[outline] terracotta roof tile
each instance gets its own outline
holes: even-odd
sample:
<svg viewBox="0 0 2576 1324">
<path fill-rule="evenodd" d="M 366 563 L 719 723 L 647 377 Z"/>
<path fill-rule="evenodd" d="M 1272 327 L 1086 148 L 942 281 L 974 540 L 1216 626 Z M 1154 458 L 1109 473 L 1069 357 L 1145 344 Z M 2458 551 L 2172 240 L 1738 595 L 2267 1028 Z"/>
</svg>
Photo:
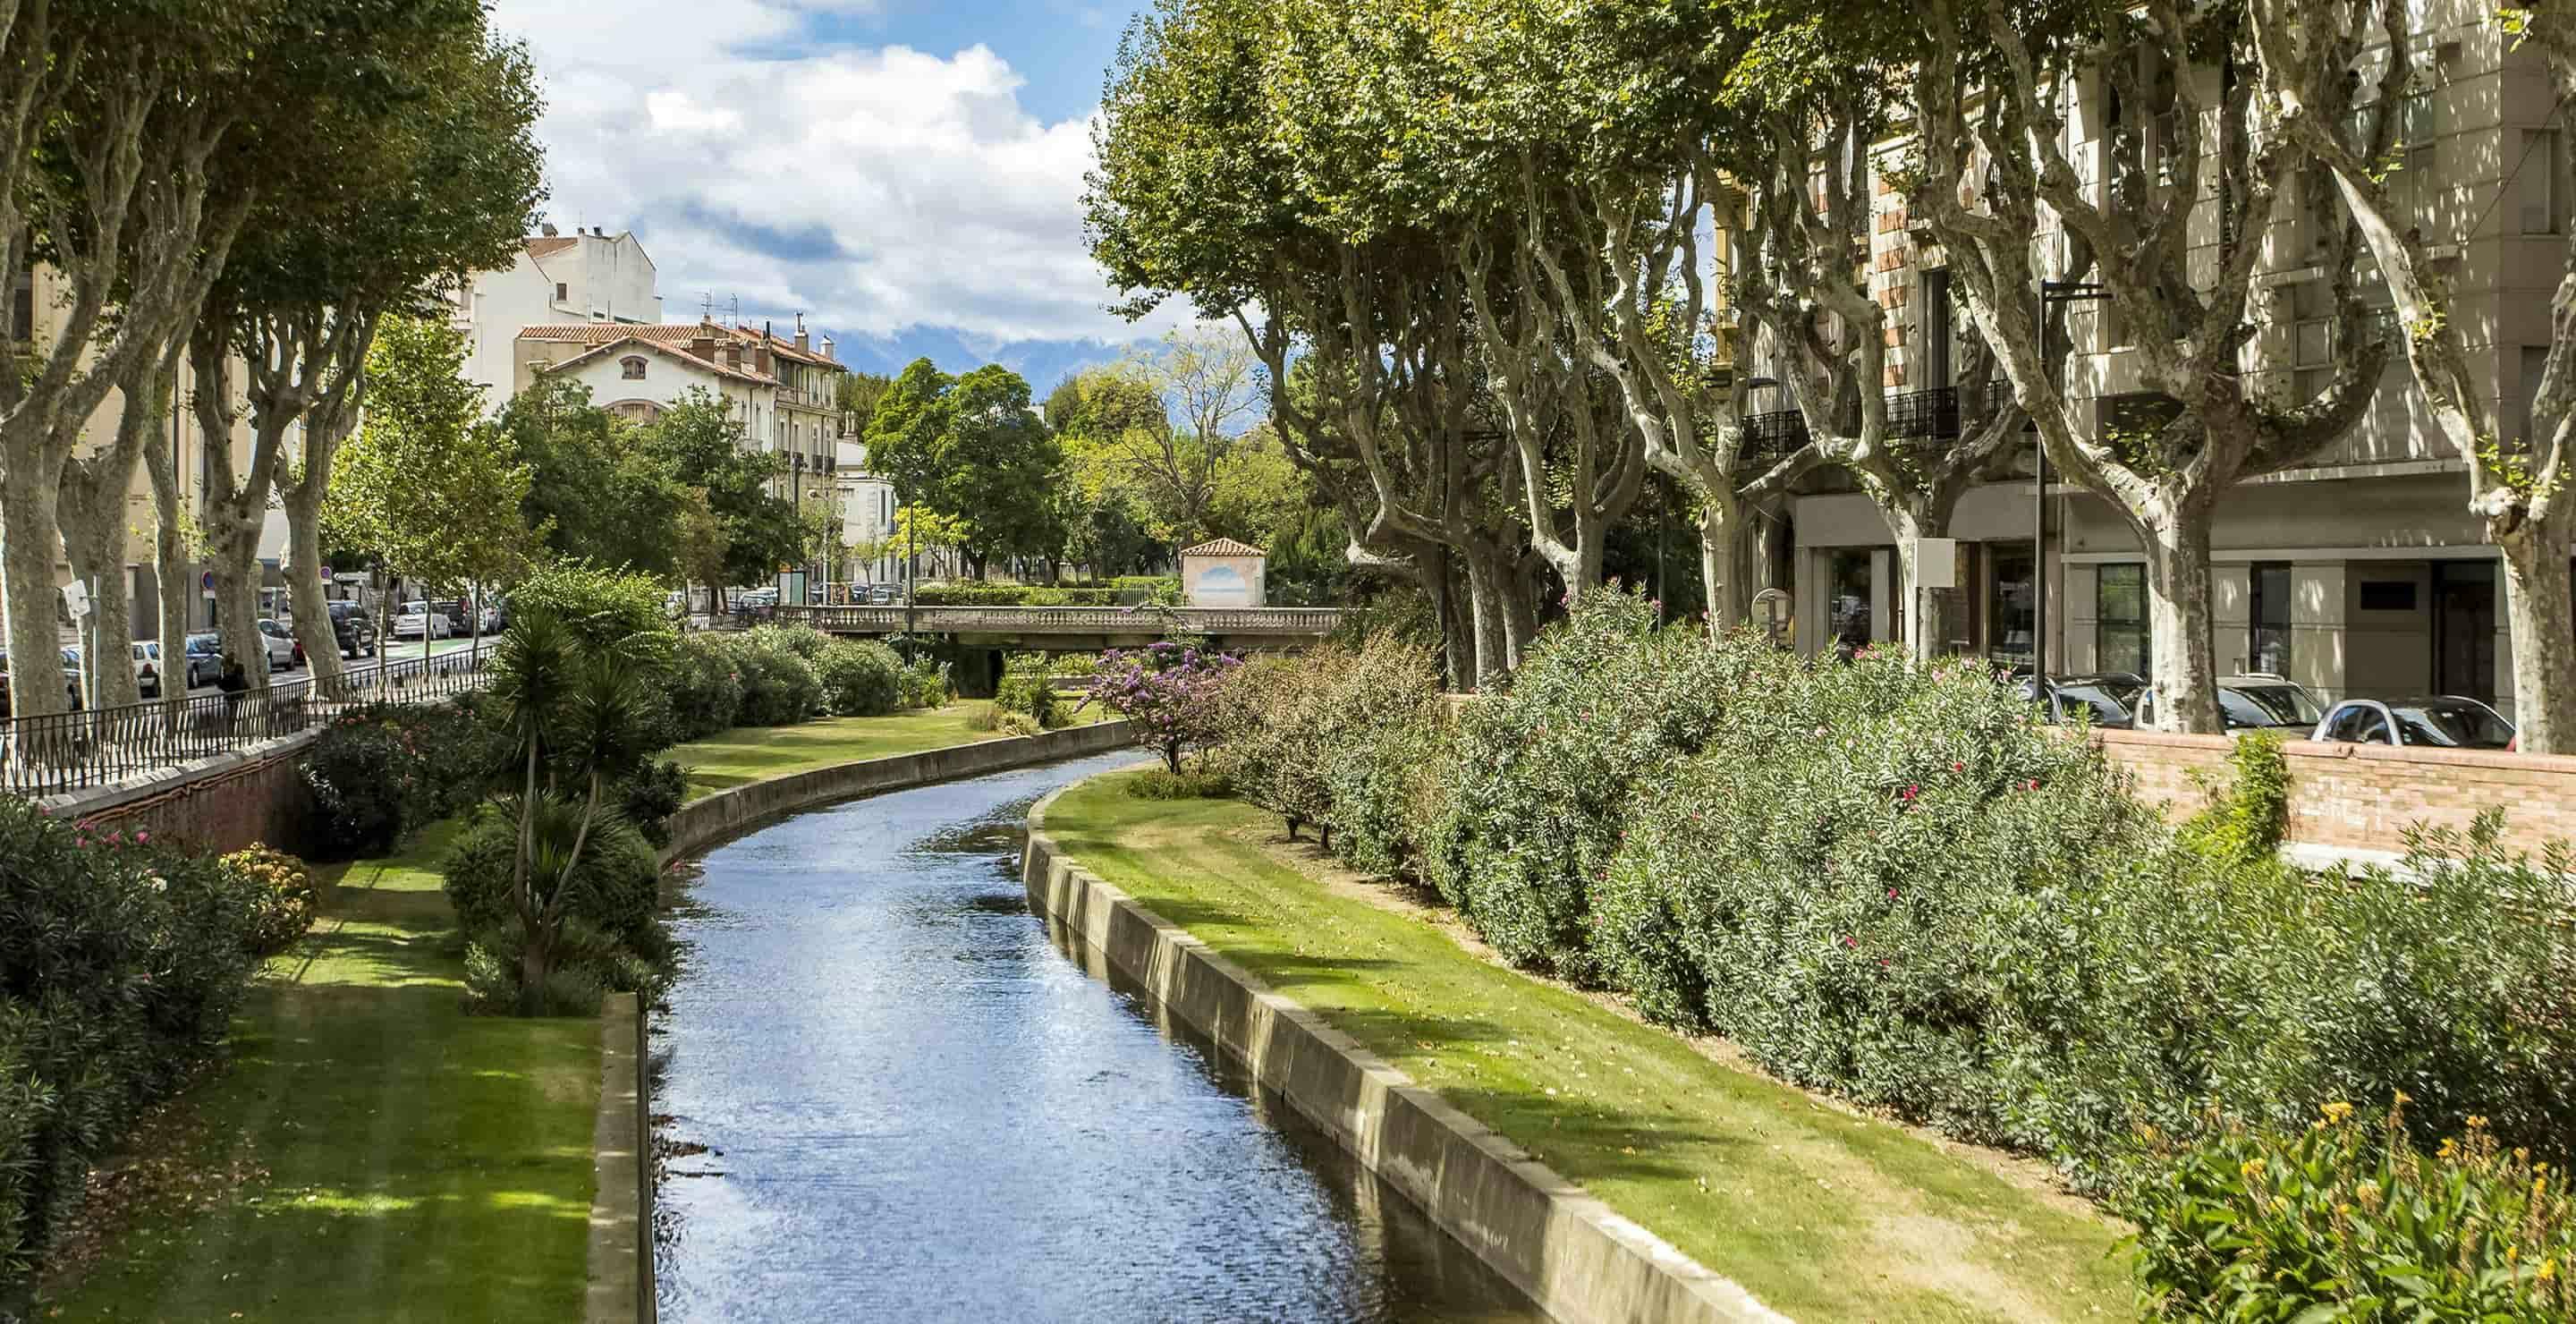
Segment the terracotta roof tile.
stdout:
<svg viewBox="0 0 2576 1324">
<path fill-rule="evenodd" d="M 1231 538 L 1222 537 L 1183 549 L 1181 556 L 1267 556 L 1263 550 Z"/>
<path fill-rule="evenodd" d="M 778 379 L 747 365 L 738 369 L 712 357 L 696 355 L 689 348 L 704 324 L 660 324 L 566 323 L 523 326 L 517 340 L 587 345 L 583 352 L 548 368 L 552 372 L 606 353 L 610 349 L 632 342 L 656 349 L 700 366 L 719 375 L 762 385 L 777 386 Z"/>
<path fill-rule="evenodd" d="M 579 238 L 572 236 L 549 236 L 532 237 L 525 241 L 526 250 L 531 257 L 541 259 L 577 245 Z"/>
</svg>

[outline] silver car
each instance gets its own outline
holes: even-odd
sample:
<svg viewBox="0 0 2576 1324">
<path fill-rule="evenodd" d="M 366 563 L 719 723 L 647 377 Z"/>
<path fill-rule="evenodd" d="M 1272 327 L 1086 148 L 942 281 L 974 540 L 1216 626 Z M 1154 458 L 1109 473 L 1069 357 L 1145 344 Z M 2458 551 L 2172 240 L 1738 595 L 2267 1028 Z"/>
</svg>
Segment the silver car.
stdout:
<svg viewBox="0 0 2576 1324">
<path fill-rule="evenodd" d="M 2322 706 L 2309 689 L 2285 677 L 2267 673 L 2247 673 L 2218 679 L 2217 698 L 2224 729 L 2230 733 L 2259 730 L 2275 731 L 2285 739 L 2307 739 L 2322 718 Z M 2137 726 L 2142 729 L 2153 729 L 2156 718 L 2156 692 L 2151 688 L 2141 697 L 2137 710 Z"/>
<path fill-rule="evenodd" d="M 2518 746 L 2518 733 L 2513 724 L 2483 702 L 2463 696 L 2430 696 L 2395 700 L 2350 699 L 2334 706 L 2314 728 L 2314 740 L 2407 747 L 2512 751 Z"/>
</svg>

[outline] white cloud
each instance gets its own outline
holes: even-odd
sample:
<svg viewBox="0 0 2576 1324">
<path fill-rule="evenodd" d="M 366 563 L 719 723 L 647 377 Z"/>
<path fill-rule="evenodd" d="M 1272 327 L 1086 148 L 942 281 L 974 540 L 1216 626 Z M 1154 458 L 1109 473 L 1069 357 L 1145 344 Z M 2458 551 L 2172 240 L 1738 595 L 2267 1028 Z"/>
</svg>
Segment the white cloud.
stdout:
<svg viewBox="0 0 2576 1324">
<path fill-rule="evenodd" d="M 799 44 L 809 18 L 867 8 L 866 0 L 635 0 L 609 9 L 561 0 L 500 0 L 495 21 L 527 40 L 546 85 L 550 212 L 562 223 L 635 229 L 656 261 L 669 314 L 694 313 L 702 291 L 770 316 L 798 311 L 833 330 L 891 336 L 912 327 L 944 327 L 989 340 L 1123 339 L 1162 328 L 1132 328 L 1101 308 L 1112 297 L 1084 247 L 1080 198 L 1091 147 L 1087 120 L 1041 123 L 1019 107 L 1020 74 L 981 44 L 945 57 L 899 46 L 865 49 Z"/>
</svg>

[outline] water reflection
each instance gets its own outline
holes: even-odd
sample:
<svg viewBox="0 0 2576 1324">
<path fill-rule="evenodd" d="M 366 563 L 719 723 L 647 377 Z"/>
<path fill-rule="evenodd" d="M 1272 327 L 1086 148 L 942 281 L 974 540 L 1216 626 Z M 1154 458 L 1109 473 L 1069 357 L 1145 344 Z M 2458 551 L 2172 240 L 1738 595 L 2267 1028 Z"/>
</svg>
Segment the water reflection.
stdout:
<svg viewBox="0 0 2576 1324">
<path fill-rule="evenodd" d="M 1019 822 L 1036 796 L 1129 758 L 1114 756 L 868 799 L 784 821 L 713 852 L 673 918 L 686 944 L 682 977 L 655 1029 L 666 1171 L 655 1222 L 661 1307 L 669 1320 L 1537 1320 L 1508 1288 L 1284 1108 L 1251 1096 L 1201 1043 L 1160 1032 L 1135 994 L 1094 979 L 1056 950 L 1026 906 L 1016 872 Z"/>
</svg>

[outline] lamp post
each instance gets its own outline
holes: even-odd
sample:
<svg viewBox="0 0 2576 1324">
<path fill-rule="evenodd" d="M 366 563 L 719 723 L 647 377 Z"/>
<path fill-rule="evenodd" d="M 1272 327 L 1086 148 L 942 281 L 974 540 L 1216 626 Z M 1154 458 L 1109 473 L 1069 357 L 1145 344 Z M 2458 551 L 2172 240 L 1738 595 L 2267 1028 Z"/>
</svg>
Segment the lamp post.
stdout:
<svg viewBox="0 0 2576 1324">
<path fill-rule="evenodd" d="M 2035 438 L 2034 551 L 2033 578 L 2033 679 L 2045 702 L 2048 667 L 2045 540 L 2046 527 L 2048 471 L 2044 432 L 2034 426 Z M 2050 307 L 2055 304 L 2101 300 L 2108 296 L 2102 284 L 2042 278 L 2039 283 L 2039 355 L 2043 369 L 2051 369 Z M 2062 392 L 2065 382 L 2060 377 L 2053 382 Z"/>
<path fill-rule="evenodd" d="M 791 453 L 791 507 L 798 530 L 800 562 L 804 557 L 801 511 L 802 479 L 805 467 L 805 457 L 802 451 Z M 795 573 L 799 581 L 796 602 L 802 604 L 802 579 L 805 572 L 801 569 Z"/>
</svg>

